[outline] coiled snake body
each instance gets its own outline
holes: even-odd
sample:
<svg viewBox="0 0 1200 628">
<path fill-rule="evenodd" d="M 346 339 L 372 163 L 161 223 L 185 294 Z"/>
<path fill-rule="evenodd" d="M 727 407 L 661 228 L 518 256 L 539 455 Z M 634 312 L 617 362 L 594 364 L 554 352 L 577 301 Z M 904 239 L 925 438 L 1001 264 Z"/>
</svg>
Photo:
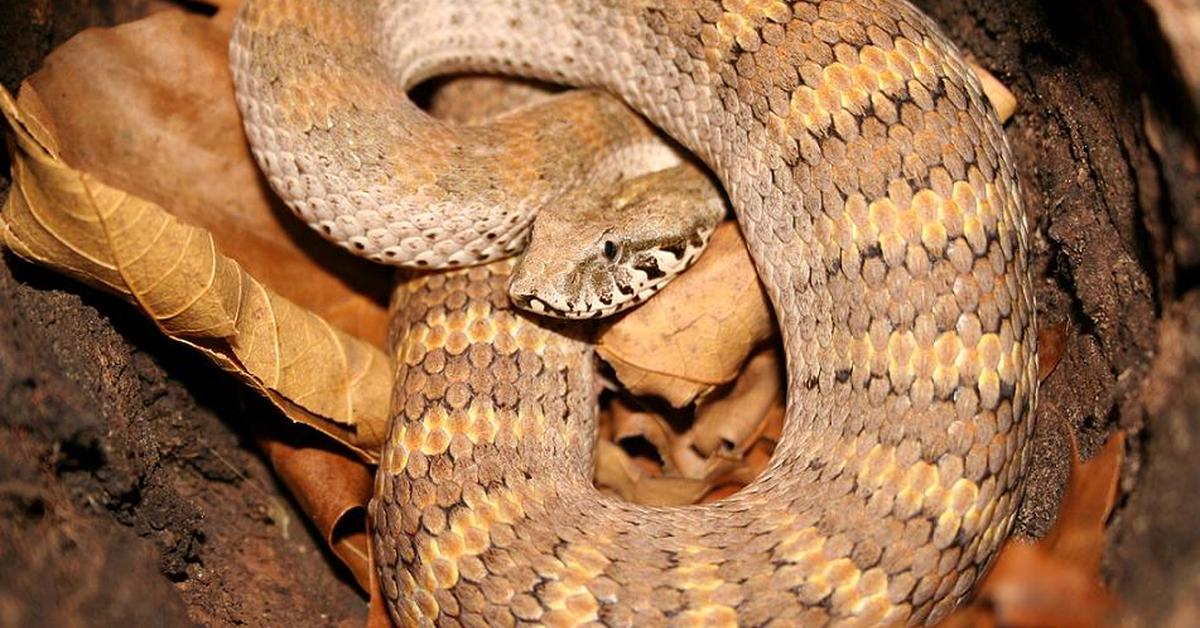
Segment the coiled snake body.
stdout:
<svg viewBox="0 0 1200 628">
<path fill-rule="evenodd" d="M 453 127 L 435 122 L 406 99 L 405 90 L 434 73 L 469 70 L 497 71 L 610 90 L 706 162 L 724 185 L 782 330 L 787 363 L 787 412 L 783 438 L 767 470 L 742 492 L 714 504 L 684 508 L 648 508 L 604 498 L 589 483 L 594 427 L 591 360 L 584 343 L 509 311 L 504 289 L 508 261 L 428 277 L 397 290 L 395 419 L 381 463 L 372 513 L 380 584 L 398 623 L 655 625 L 666 623 L 923 623 L 942 617 L 964 597 L 1008 533 L 1019 498 L 1036 391 L 1032 288 L 1026 265 L 1028 237 L 1010 150 L 973 74 L 932 22 L 903 0 L 785 2 L 770 0 L 251 0 L 239 18 L 231 48 L 238 97 L 256 156 L 276 190 L 302 218 L 351 250 L 393 264 L 435 267 L 477 264 L 516 252 L 536 208 L 590 176 L 608 150 L 635 142 L 623 107 L 593 93 L 567 97 L 568 109 L 530 108 L 485 127 Z"/>
</svg>

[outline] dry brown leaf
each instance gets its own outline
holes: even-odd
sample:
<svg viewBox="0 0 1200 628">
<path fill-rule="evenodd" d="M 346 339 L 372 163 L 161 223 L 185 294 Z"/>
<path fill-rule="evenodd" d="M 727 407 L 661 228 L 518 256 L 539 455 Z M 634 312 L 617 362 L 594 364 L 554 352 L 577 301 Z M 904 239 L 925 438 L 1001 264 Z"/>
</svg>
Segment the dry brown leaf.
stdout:
<svg viewBox="0 0 1200 628">
<path fill-rule="evenodd" d="M 608 328 L 600 337 L 596 351 L 613 366 L 620 381 L 634 394 L 660 396 L 676 407 L 682 407 L 715 387 L 733 380 L 753 348 L 772 336 L 774 327 L 770 308 L 736 225 L 726 222 L 717 228 L 708 249 L 695 266 L 668 285 L 661 293 Z"/>
<path fill-rule="evenodd" d="M 210 232 L 220 250 L 234 256 L 245 270 L 276 293 L 321 316 L 336 327 L 383 348 L 386 344 L 386 304 L 393 279 L 391 271 L 333 246 L 292 216 L 267 186 L 251 156 L 234 100 L 227 55 L 228 35 L 204 18 L 175 11 L 108 29 L 88 29 L 48 55 L 42 70 L 30 77 L 21 94 L 20 105 L 56 132 L 61 160 L 106 184 L 165 208 L 182 221 Z"/>
<path fill-rule="evenodd" d="M 770 406 L 755 427 L 755 431 L 749 434 L 728 453 L 718 453 L 711 458 L 705 470 L 704 481 L 715 492 L 722 487 L 737 490 L 752 482 L 765 468 L 773 455 L 782 431 L 784 415 L 783 399 L 779 399 Z M 705 495 L 704 501 L 711 501 L 718 498 L 711 493 Z"/>
<path fill-rule="evenodd" d="M 619 397 L 600 409 L 597 419 L 598 430 L 593 473 L 593 483 L 600 489 L 619 495 L 632 495 L 636 493 L 634 486 L 640 478 L 661 476 L 663 471 L 661 461 L 641 455 L 632 455 L 618 444 L 622 439 L 640 436 L 652 444 L 655 439 L 667 444 L 670 437 L 657 422 L 662 418 L 651 414 L 637 411 Z M 655 445 L 655 449 L 661 450 L 663 446 Z"/>
<path fill-rule="evenodd" d="M 1071 466 L 1068 482 L 1055 524 L 1038 545 L 1055 557 L 1068 562 L 1085 573 L 1098 575 L 1105 546 L 1104 526 L 1114 506 L 1124 457 L 1125 432 L 1119 431 L 1112 435 L 1097 454 L 1086 462 L 1080 462 L 1076 441 L 1073 435 L 1069 439 L 1072 451 Z"/>
<path fill-rule="evenodd" d="M 628 500 L 633 493 L 634 485 L 644 475 L 643 471 L 619 445 L 607 440 L 599 440 L 596 445 L 593 478 L 596 485 L 603 489 L 610 489 L 623 499 Z"/>
<path fill-rule="evenodd" d="M 366 510 L 373 491 L 373 475 L 371 467 L 359 459 L 335 449 L 326 442 L 317 442 L 306 433 L 290 433 L 280 437 L 263 435 L 259 437 L 259 443 L 277 473 L 332 551 L 347 566 L 362 589 L 369 590 L 370 583 L 369 539 L 366 527 Z"/>
<path fill-rule="evenodd" d="M 782 430 L 783 414 L 782 385 L 778 353 L 773 349 L 759 353 L 750 360 L 735 384 L 705 400 L 691 421 L 679 422 L 680 416 L 673 416 L 671 420 L 639 406 L 636 398 L 616 397 L 601 415 L 595 474 L 596 485 L 612 490 L 624 498 L 638 503 L 679 505 L 713 500 L 742 488 L 756 477 L 769 461 Z M 630 438 L 640 437 L 655 448 L 662 463 L 635 449 L 627 449 Z"/>
<path fill-rule="evenodd" d="M 640 435 L 661 452 L 668 450 L 673 436 L 670 427 L 662 417 L 654 413 L 636 408 L 621 398 L 615 398 L 609 409 L 611 414 L 609 435 L 612 442 L 619 442 L 624 439 Z"/>
<path fill-rule="evenodd" d="M 384 437 L 390 390 L 390 366 L 382 351 L 329 325 L 325 320 L 283 298 L 256 281 L 234 261 L 220 254 L 210 233 L 179 221 L 159 205 L 102 183 L 89 173 L 72 168 L 61 159 L 60 144 L 52 126 L 33 112 L 44 111 L 32 90 L 17 104 L 6 91 L 0 90 L 0 109 L 9 123 L 14 185 L 1 215 L 0 232 L 5 245 L 18 255 L 114 293 L 139 306 L 170 337 L 195 348 L 275 401 L 295 420 L 315 425 L 369 457 Z"/>
<path fill-rule="evenodd" d="M 1005 545 L 992 568 L 980 585 L 975 600 L 942 623 L 944 627 L 975 626 L 1094 626 L 1112 622 L 1115 617 L 1115 600 L 1104 590 L 1099 569 L 1105 546 L 1104 526 L 1114 506 L 1124 453 L 1125 432 L 1116 432 L 1091 461 L 1080 464 L 1074 436 L 1070 434 L 1072 453 L 1071 472 L 1055 524 L 1047 535 L 1034 545 L 1012 540 Z"/>
</svg>

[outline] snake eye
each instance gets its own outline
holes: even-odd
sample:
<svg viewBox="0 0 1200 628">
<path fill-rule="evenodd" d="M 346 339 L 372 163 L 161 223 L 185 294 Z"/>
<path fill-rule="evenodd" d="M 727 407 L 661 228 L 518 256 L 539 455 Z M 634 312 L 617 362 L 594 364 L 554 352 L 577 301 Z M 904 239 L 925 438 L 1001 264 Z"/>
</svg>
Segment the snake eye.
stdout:
<svg viewBox="0 0 1200 628">
<path fill-rule="evenodd" d="M 602 249 L 604 257 L 609 261 L 614 262 L 618 258 L 620 251 L 619 245 L 612 240 L 604 240 Z"/>
</svg>

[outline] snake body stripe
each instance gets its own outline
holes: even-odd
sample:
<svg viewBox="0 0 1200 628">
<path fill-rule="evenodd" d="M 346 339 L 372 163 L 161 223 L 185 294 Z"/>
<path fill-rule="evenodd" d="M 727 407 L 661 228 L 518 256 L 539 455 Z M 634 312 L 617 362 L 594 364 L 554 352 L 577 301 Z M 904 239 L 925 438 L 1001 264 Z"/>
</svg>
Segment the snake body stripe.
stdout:
<svg viewBox="0 0 1200 628">
<path fill-rule="evenodd" d="M 647 508 L 603 498 L 589 485 L 594 409 L 586 350 L 564 329 L 542 329 L 507 311 L 501 284 L 506 262 L 424 278 L 398 294 L 396 416 L 377 480 L 374 541 L 383 591 L 401 625 L 516 623 L 643 625 L 709 623 L 927 623 L 945 616 L 968 592 L 1010 530 L 1020 497 L 1036 395 L 1034 313 L 1025 221 L 1013 158 L 976 79 L 933 22 L 903 0 L 787 2 L 768 0 L 492 0 L 382 1 L 250 0 L 239 19 L 230 49 L 239 99 L 254 152 L 278 192 L 305 218 L 354 250 L 396 264 L 441 266 L 489 261 L 517 250 L 534 209 L 583 177 L 607 144 L 623 142 L 626 111 L 599 98 L 579 108 L 462 131 L 433 121 L 406 100 L 405 89 L 435 73 L 476 69 L 608 89 L 703 160 L 725 187 L 782 330 L 787 364 L 787 411 L 783 437 L 767 470 L 745 490 L 718 503 L 686 508 Z"/>
</svg>

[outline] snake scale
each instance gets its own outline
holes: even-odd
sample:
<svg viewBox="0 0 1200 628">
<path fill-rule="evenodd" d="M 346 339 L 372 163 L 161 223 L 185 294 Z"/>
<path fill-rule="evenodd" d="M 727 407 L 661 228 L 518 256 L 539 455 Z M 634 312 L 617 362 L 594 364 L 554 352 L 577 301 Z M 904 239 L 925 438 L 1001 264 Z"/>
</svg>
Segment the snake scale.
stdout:
<svg viewBox="0 0 1200 628">
<path fill-rule="evenodd" d="M 238 98 L 254 153 L 277 193 L 308 223 L 358 254 L 405 267 L 464 267 L 400 286 L 394 299 L 396 367 L 393 423 L 377 477 L 373 539 L 379 580 L 393 618 L 402 625 L 514 625 L 885 624 L 934 622 L 961 602 L 1007 536 L 1020 498 L 1036 395 L 1034 313 L 1027 230 L 1011 151 L 973 73 L 931 20 L 903 0 L 250 0 L 240 15 L 230 48 Z M 601 496 L 589 483 L 595 407 L 590 353 L 572 329 L 520 316 L 509 307 L 504 287 L 512 261 L 494 261 L 519 251 L 536 209 L 604 167 L 603 156 L 632 143 L 628 110 L 618 100 L 584 91 L 480 125 L 457 127 L 435 121 L 408 100 L 405 91 L 431 75 L 460 71 L 497 72 L 608 90 L 701 159 L 724 185 L 782 330 L 787 369 L 786 426 L 769 467 L 746 489 L 717 503 L 681 508 L 648 508 Z"/>
</svg>

